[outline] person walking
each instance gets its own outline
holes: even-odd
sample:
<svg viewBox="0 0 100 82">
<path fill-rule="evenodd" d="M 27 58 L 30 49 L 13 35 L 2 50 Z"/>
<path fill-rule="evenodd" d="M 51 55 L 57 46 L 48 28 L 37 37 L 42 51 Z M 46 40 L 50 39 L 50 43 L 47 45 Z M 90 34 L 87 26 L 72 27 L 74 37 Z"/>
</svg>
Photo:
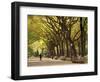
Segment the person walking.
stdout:
<svg viewBox="0 0 100 82">
<path fill-rule="evenodd" d="M 42 54 L 40 52 L 40 61 L 42 61 Z"/>
</svg>

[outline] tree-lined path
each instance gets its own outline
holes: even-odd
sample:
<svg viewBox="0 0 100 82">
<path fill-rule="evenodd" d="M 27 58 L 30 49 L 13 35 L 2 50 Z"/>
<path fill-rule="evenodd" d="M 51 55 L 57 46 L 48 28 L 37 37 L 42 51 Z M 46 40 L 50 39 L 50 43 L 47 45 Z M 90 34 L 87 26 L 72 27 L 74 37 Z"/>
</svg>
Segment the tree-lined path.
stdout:
<svg viewBox="0 0 100 82">
<path fill-rule="evenodd" d="M 88 19 L 87 17 L 83 17 L 65 16 L 42 16 L 36 15 L 38 16 L 32 15 L 28 15 L 28 61 L 29 59 L 28 64 L 29 66 L 44 65 L 68 64 L 75 63 L 87 63 L 88 59 L 87 56 L 88 58 Z M 66 60 L 69 58 L 70 58 L 70 61 Z M 41 57 L 43 57 L 41 62 Z M 40 61 L 39 59 L 40 57 Z M 34 58 L 31 58 L 32 57 Z"/>
</svg>

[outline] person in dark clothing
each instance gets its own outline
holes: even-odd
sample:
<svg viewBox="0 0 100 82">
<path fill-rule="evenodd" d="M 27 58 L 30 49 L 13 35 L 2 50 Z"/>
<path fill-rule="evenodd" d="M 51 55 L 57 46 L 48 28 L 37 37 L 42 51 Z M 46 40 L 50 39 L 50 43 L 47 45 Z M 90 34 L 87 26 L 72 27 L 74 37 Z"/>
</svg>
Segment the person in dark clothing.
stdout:
<svg viewBox="0 0 100 82">
<path fill-rule="evenodd" d="M 42 59 L 42 55 L 40 53 L 40 62 Z"/>
</svg>

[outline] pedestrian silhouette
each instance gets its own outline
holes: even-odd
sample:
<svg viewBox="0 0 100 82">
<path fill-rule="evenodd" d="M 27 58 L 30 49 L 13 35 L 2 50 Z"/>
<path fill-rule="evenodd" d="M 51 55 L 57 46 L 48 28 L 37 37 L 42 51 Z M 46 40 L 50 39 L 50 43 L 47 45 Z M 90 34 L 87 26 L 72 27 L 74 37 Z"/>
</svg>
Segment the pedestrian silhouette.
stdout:
<svg viewBox="0 0 100 82">
<path fill-rule="evenodd" d="M 42 59 L 42 55 L 40 53 L 40 62 Z"/>
</svg>

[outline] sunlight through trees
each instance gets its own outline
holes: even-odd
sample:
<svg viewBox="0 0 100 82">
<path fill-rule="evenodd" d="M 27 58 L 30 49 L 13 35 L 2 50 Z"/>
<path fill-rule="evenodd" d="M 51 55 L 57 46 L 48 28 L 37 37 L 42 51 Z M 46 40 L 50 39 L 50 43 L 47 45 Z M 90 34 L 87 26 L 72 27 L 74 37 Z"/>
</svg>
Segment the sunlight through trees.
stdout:
<svg viewBox="0 0 100 82">
<path fill-rule="evenodd" d="M 40 16 L 28 15 L 28 47 L 28 57 L 34 56 L 39 57 L 40 53 L 41 55 L 42 53 L 43 57 L 53 58 L 51 59 L 56 59 L 67 60 L 68 57 L 73 63 L 83 62 L 82 63 L 87 62 L 87 60 L 85 60 L 88 54 L 87 51 L 88 43 L 87 39 L 88 33 L 87 35 L 88 23 L 88 18 L 86 17 L 78 17 L 62 16 Z"/>
</svg>

